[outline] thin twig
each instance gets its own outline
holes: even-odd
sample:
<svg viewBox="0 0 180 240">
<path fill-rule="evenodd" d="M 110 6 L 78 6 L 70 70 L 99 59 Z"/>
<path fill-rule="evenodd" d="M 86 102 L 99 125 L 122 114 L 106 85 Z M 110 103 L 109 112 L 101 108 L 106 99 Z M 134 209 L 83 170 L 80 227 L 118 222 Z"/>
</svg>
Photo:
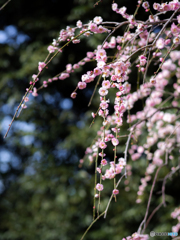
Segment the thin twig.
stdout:
<svg viewBox="0 0 180 240">
<path fill-rule="evenodd" d="M 25 97 L 28 95 L 33 88 L 35 86 L 31 85 L 30 85 L 29 89 L 28 89 L 20 103 L 16 110 L 11 122 L 9 125 L 9 127 L 4 137 L 5 138 L 6 138 L 12 125 L 12 124 L 14 121 L 20 108 L 24 102 Z M 46 61 L 44 68 L 43 67 L 42 71 L 39 71 L 36 77 L 33 82 L 34 84 L 36 81 L 36 80 L 42 72 L 47 66 L 54 58 L 60 51 L 60 50 L 57 50 L 53 55 L 47 62 L 47 60 L 47 59 L 50 54 L 49 53 L 45 60 Z M 86 31 L 82 32 L 75 37 L 75 38 L 70 40 L 70 41 L 65 44 L 64 45 L 64 46 L 59 49 L 63 50 L 62 49 L 67 46 L 75 39 L 79 37 L 84 34 L 84 33 L 88 31 L 89 30 L 84 30 Z"/>
<path fill-rule="evenodd" d="M 146 220 L 148 215 L 150 205 L 153 191 L 154 189 L 158 174 L 160 170 L 164 165 L 161 165 L 157 170 L 154 178 L 150 193 L 147 206 L 145 216 L 139 227 L 138 231 L 139 235 L 141 233 L 141 229 L 144 223 L 144 227 L 145 229 L 146 224 Z M 144 229 L 142 230 L 144 231 Z"/>
<path fill-rule="evenodd" d="M 134 52 L 127 58 L 125 62 L 126 62 L 130 59 L 132 59 L 130 58 L 138 52 L 147 48 L 149 48 L 153 47 L 153 44 L 149 44 L 149 45 L 144 46 L 138 49 Z"/>
<path fill-rule="evenodd" d="M 153 211 L 149 217 L 146 223 L 145 228 L 145 230 L 148 225 L 150 221 L 156 212 L 160 209 L 162 205 L 166 206 L 165 199 L 165 190 L 166 180 L 172 176 L 180 167 L 180 166 L 177 166 L 176 168 L 166 175 L 163 181 L 162 188 L 162 201 Z"/>
<path fill-rule="evenodd" d="M 0 9 L 0 11 L 8 4 L 11 0 L 8 0 Z"/>
<path fill-rule="evenodd" d="M 114 194 L 112 193 L 107 205 L 106 209 L 104 213 L 104 218 L 106 218 L 107 212 L 112 199 Z M 125 174 L 123 174 L 118 181 L 115 187 L 116 187 L 116 190 L 121 181 L 124 176 L 125 178 Z"/>
<path fill-rule="evenodd" d="M 162 28 L 156 37 L 152 44 L 154 45 L 158 39 L 159 37 L 162 33 L 168 24 L 169 23 L 171 22 L 174 16 L 179 10 L 179 7 L 172 15 L 165 24 L 164 24 Z"/>
<path fill-rule="evenodd" d="M 160 209 L 163 204 L 163 202 L 161 202 L 153 211 L 147 220 L 145 226 L 145 230 L 148 225 L 150 221 L 156 212 Z"/>
<path fill-rule="evenodd" d="M 145 72 L 143 78 L 143 84 L 144 84 L 147 73 L 148 68 L 149 64 L 150 54 L 151 54 L 151 50 L 149 50 L 147 61 L 146 66 Z M 146 44 L 148 44 L 150 36 L 150 34 L 152 29 L 152 27 L 150 31 L 149 31 L 147 39 Z M 146 49 L 145 50 L 146 52 Z"/>
<path fill-rule="evenodd" d="M 84 234 L 83 235 L 80 240 L 83 240 L 85 236 L 94 223 L 106 212 L 104 212 L 102 213 L 93 221 L 92 222 L 86 230 Z"/>
<path fill-rule="evenodd" d="M 102 76 L 102 73 L 99 77 L 94 89 L 93 93 L 90 100 L 88 104 L 88 108 L 90 106 L 95 93 L 98 85 Z"/>
<path fill-rule="evenodd" d="M 110 32 L 103 42 L 101 46 L 102 49 L 103 47 L 103 46 L 109 37 L 119 28 L 124 25 L 129 23 L 129 21 L 124 21 L 126 22 L 121 23 Z"/>
</svg>

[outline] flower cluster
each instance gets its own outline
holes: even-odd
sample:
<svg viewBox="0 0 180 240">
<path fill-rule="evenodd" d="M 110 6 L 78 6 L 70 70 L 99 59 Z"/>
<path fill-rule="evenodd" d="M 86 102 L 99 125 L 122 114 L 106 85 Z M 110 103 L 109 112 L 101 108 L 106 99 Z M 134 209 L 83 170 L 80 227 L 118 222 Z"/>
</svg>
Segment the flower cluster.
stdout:
<svg viewBox="0 0 180 240">
<path fill-rule="evenodd" d="M 121 239 L 124 240 L 148 240 L 149 238 L 149 237 L 146 233 L 146 235 L 143 234 L 133 233 L 132 236 L 128 236 L 128 237 Z"/>
<path fill-rule="evenodd" d="M 171 217 L 174 219 L 177 219 L 178 221 L 178 223 L 174 226 L 172 227 L 172 231 L 176 233 L 178 233 L 178 232 L 180 229 L 180 207 L 178 208 L 177 208 L 171 213 Z"/>
</svg>

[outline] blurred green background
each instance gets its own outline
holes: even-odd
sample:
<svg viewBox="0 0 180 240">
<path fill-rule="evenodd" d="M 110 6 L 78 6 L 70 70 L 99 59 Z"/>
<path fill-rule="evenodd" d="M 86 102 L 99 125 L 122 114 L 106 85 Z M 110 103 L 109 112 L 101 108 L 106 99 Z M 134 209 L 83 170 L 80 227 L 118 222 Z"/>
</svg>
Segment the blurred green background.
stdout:
<svg viewBox="0 0 180 240">
<path fill-rule="evenodd" d="M 19 103 L 27 88 L 32 75 L 37 73 L 38 62 L 44 60 L 47 54 L 47 48 L 51 43 L 53 38 L 57 38 L 60 30 L 69 26 L 74 26 L 79 18 L 83 23 L 87 23 L 96 16 L 102 16 L 105 21 L 123 21 L 120 15 L 114 14 L 111 9 L 112 1 L 104 0 L 94 7 L 96 1 L 90 0 L 60 0 L 42 0 L 34 1 L 12 0 L 0 13 L 0 140 L 0 240 L 56 240 L 60 239 L 67 240 L 79 240 L 92 220 L 93 195 L 94 181 L 94 165 L 85 164 L 81 169 L 78 162 L 84 155 L 85 150 L 92 142 L 101 123 L 99 118 L 93 127 L 89 128 L 92 120 L 91 112 L 97 110 L 99 98 L 96 94 L 90 107 L 87 106 L 94 88 L 94 83 L 89 84 L 88 88 L 82 91 L 78 91 L 78 97 L 74 100 L 70 99 L 70 95 L 75 88 L 82 74 L 93 68 L 93 64 L 89 63 L 74 73 L 67 80 L 54 82 L 46 88 L 41 90 L 37 98 L 30 98 L 27 109 L 23 110 L 20 116 L 13 124 L 7 138 L 3 137 Z M 120 193 L 117 197 L 117 202 L 112 201 L 106 219 L 101 218 L 95 223 L 86 236 L 86 240 L 118 240 L 131 234 L 136 231 L 144 216 L 150 189 L 148 186 L 140 204 L 135 203 L 140 180 L 144 173 L 147 163 L 145 157 L 132 164 L 132 175 L 123 180 L 119 187 Z M 81 44 L 68 46 L 49 66 L 43 73 L 38 84 L 64 70 L 67 63 L 76 63 L 86 56 L 86 51 L 91 51 L 106 38 L 106 34 L 84 39 Z M 178 195 L 179 185 L 179 174 L 176 178 L 167 182 L 166 197 L 168 207 L 159 210 L 153 218 L 146 231 L 147 235 L 151 231 L 171 231 L 171 226 L 176 224 L 176 220 L 171 219 L 170 214 L 179 203 Z M 111 194 L 114 182 L 108 181 L 102 195 L 101 210 L 104 210 Z M 150 212 L 161 202 L 161 194 L 157 194 L 161 187 L 161 182 L 156 185 L 151 205 Z M 133 14 L 137 3 L 131 0 L 117 1 L 120 7 L 126 5 L 128 14 Z M 125 143 L 123 140 L 118 150 L 119 157 L 123 154 Z M 144 11 L 141 9 L 139 15 L 141 19 L 146 18 Z M 109 160 L 113 157 L 112 148 L 108 153 Z M 124 184 L 125 179 L 129 181 L 128 190 Z M 116 33 L 122 35 L 124 29 L 121 29 Z M 0 7 L 6 2 L 0 0 Z"/>
</svg>

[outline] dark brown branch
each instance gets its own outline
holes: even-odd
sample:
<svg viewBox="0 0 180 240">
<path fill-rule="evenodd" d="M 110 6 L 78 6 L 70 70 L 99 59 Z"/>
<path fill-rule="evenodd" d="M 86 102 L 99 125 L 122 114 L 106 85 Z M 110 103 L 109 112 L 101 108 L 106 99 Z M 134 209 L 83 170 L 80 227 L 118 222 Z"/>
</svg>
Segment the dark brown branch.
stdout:
<svg viewBox="0 0 180 240">
<path fill-rule="evenodd" d="M 124 25 L 129 23 L 129 21 L 124 21 L 126 22 L 121 23 L 110 32 L 103 42 L 101 46 L 102 49 L 103 47 L 103 46 L 109 37 L 119 28 Z"/>
<path fill-rule="evenodd" d="M 144 230 L 145 230 L 149 223 L 152 218 L 156 212 L 160 209 L 163 204 L 165 208 L 166 205 L 165 200 L 165 190 L 166 180 L 172 176 L 180 167 L 180 166 L 177 166 L 176 169 L 167 174 L 164 178 L 162 186 L 162 201 L 153 211 L 147 220 Z M 164 166 L 167 164 L 162 165 Z"/>
<path fill-rule="evenodd" d="M 159 167 L 156 172 L 153 182 L 150 193 L 148 202 L 146 211 L 145 216 L 139 227 L 138 231 L 139 235 L 141 233 L 141 229 L 144 223 L 144 227 L 142 232 L 144 232 L 146 224 L 146 220 L 148 215 L 150 205 L 153 191 L 154 189 L 158 174 L 160 170 L 164 165 L 163 165 Z"/>
<path fill-rule="evenodd" d="M 147 220 L 145 226 L 145 230 L 148 225 L 150 221 L 156 212 L 160 209 L 163 204 L 163 202 L 161 202 L 153 211 Z"/>
</svg>

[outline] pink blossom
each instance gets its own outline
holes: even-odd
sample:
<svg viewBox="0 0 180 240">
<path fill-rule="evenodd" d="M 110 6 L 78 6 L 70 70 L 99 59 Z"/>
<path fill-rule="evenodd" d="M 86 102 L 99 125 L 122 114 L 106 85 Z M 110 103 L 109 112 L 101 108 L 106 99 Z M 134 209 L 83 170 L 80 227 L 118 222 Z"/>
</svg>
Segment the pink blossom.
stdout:
<svg viewBox="0 0 180 240">
<path fill-rule="evenodd" d="M 180 24 L 180 15 L 177 16 L 178 24 Z"/>
<path fill-rule="evenodd" d="M 144 148 L 141 146 L 139 146 L 137 150 L 137 152 L 142 154 L 144 152 Z"/>
<path fill-rule="evenodd" d="M 87 31 L 83 34 L 87 37 L 89 37 L 92 33 L 89 31 Z"/>
<path fill-rule="evenodd" d="M 171 33 L 176 36 L 180 31 L 180 29 L 178 28 L 179 27 L 174 24 L 176 23 L 172 23 L 171 28 Z"/>
<path fill-rule="evenodd" d="M 28 96 L 27 98 L 26 96 L 24 99 L 24 102 L 28 102 L 29 100 Z"/>
<path fill-rule="evenodd" d="M 105 178 L 107 179 L 111 179 L 115 177 L 115 173 L 113 169 L 113 172 L 112 169 L 107 169 L 105 173 Z"/>
<path fill-rule="evenodd" d="M 138 195 L 143 195 L 143 192 L 142 191 L 138 191 L 137 194 Z"/>
<path fill-rule="evenodd" d="M 84 83 L 85 82 L 88 80 L 89 76 L 87 74 L 83 74 L 81 77 L 81 79 Z"/>
<path fill-rule="evenodd" d="M 96 186 L 96 188 L 98 191 L 102 191 L 103 189 L 103 185 L 98 183 Z"/>
<path fill-rule="evenodd" d="M 82 28 L 82 24 L 81 20 L 78 20 L 76 24 L 76 25 L 78 28 Z"/>
<path fill-rule="evenodd" d="M 172 39 L 166 39 L 165 41 L 165 45 L 166 45 L 170 44 L 171 40 Z"/>
<path fill-rule="evenodd" d="M 101 68 L 96 67 L 93 72 L 94 72 L 94 75 L 97 76 L 103 73 L 102 72 L 100 69 Z"/>
<path fill-rule="evenodd" d="M 106 51 L 104 49 L 100 49 L 99 50 L 98 49 L 96 53 L 96 57 L 97 61 L 99 59 L 102 59 L 105 55 L 106 57 Z"/>
<path fill-rule="evenodd" d="M 99 17 L 95 17 L 93 20 L 94 23 L 98 25 L 98 24 L 102 23 L 103 20 L 102 17 L 98 16 Z"/>
<path fill-rule="evenodd" d="M 155 17 L 152 15 L 149 16 L 149 21 L 152 22 L 156 21 L 155 20 Z"/>
<path fill-rule="evenodd" d="M 119 126 L 121 126 L 123 121 L 122 122 L 122 118 L 117 118 L 115 121 L 115 123 Z"/>
<path fill-rule="evenodd" d="M 105 157 L 106 156 L 105 152 L 104 154 L 101 153 L 103 152 L 99 153 L 100 158 L 101 157 Z"/>
<path fill-rule="evenodd" d="M 115 195 L 119 194 L 119 190 L 118 189 L 114 189 L 113 192 L 114 196 Z"/>
<path fill-rule="evenodd" d="M 78 88 L 81 89 L 87 88 L 86 87 L 86 83 L 84 82 L 79 82 L 78 84 Z"/>
<path fill-rule="evenodd" d="M 37 90 L 34 86 L 32 94 L 35 98 L 36 97 L 38 96 L 37 91 Z"/>
<path fill-rule="evenodd" d="M 154 3 L 153 6 L 154 10 L 159 10 L 160 8 L 160 4 L 158 3 Z"/>
<path fill-rule="evenodd" d="M 142 65 L 143 67 L 146 63 L 146 57 L 144 55 L 140 55 L 139 58 L 141 67 Z"/>
<path fill-rule="evenodd" d="M 39 79 L 39 77 L 38 79 L 36 74 L 33 74 L 32 77 L 34 81 L 38 81 Z"/>
<path fill-rule="evenodd" d="M 146 170 L 146 171 L 148 174 L 152 174 L 154 171 L 156 167 L 155 165 L 151 164 L 149 164 L 149 165 Z"/>
<path fill-rule="evenodd" d="M 103 27 L 104 26 L 99 25 L 98 28 L 98 33 L 109 32 L 111 31 L 109 30 L 108 29 Z"/>
<path fill-rule="evenodd" d="M 47 51 L 48 49 L 49 53 L 53 53 L 57 48 L 51 45 L 49 47 L 48 45 Z"/>
<path fill-rule="evenodd" d="M 84 161 L 85 160 L 81 159 L 79 161 L 82 165 Z"/>
<path fill-rule="evenodd" d="M 126 162 L 124 158 L 119 158 L 118 161 L 121 165 L 125 166 L 126 164 Z"/>
<path fill-rule="evenodd" d="M 144 29 L 144 25 L 142 23 L 138 23 L 137 29 L 140 31 L 143 31 Z"/>
<path fill-rule="evenodd" d="M 89 30 L 91 30 L 93 32 L 97 33 L 98 31 L 98 29 L 97 24 L 91 22 L 90 24 L 89 22 Z"/>
<path fill-rule="evenodd" d="M 102 87 L 103 87 L 107 89 L 109 89 L 111 85 L 110 81 L 108 80 L 104 80 L 102 83 Z"/>
<path fill-rule="evenodd" d="M 73 69 L 78 69 L 80 66 L 78 64 L 74 64 L 73 67 Z"/>
<path fill-rule="evenodd" d="M 171 10 L 176 10 L 180 7 L 180 3 L 179 2 L 175 0 L 175 1 L 170 2 L 169 5 Z"/>
<path fill-rule="evenodd" d="M 76 44 L 80 43 L 80 39 L 74 39 L 71 41 L 75 44 Z"/>
<path fill-rule="evenodd" d="M 26 109 L 27 107 L 25 104 L 21 104 L 21 108 Z"/>
<path fill-rule="evenodd" d="M 92 113 L 92 117 L 95 118 L 96 115 L 93 111 Z"/>
<path fill-rule="evenodd" d="M 107 107 L 108 109 L 108 103 L 106 101 L 102 101 L 100 104 L 100 106 L 104 111 Z"/>
<path fill-rule="evenodd" d="M 43 87 L 47 87 L 47 81 L 43 81 Z"/>
<path fill-rule="evenodd" d="M 38 69 L 41 73 L 42 70 L 46 65 L 44 62 L 39 62 L 38 65 Z"/>
<path fill-rule="evenodd" d="M 148 9 L 149 8 L 149 4 L 146 0 L 146 2 L 143 2 L 142 6 L 144 9 Z"/>
<path fill-rule="evenodd" d="M 172 106 L 177 107 L 178 106 L 178 102 L 176 101 L 172 101 Z"/>
<path fill-rule="evenodd" d="M 108 109 L 102 110 L 101 108 L 98 113 L 99 115 L 99 116 L 103 117 L 107 117 L 107 116 L 109 113 Z"/>
<path fill-rule="evenodd" d="M 86 154 L 91 153 L 92 153 L 92 150 L 89 146 L 86 150 Z"/>
<path fill-rule="evenodd" d="M 119 13 L 122 15 L 124 15 L 127 9 L 125 6 L 123 7 L 121 7 L 118 12 Z"/>
<path fill-rule="evenodd" d="M 175 37 L 173 40 L 174 45 L 175 44 L 179 44 L 180 42 L 180 37 Z"/>
<path fill-rule="evenodd" d="M 67 64 L 66 66 L 66 70 L 69 74 L 71 72 L 72 68 L 72 64 Z"/>
<path fill-rule="evenodd" d="M 88 58 L 93 58 L 94 54 L 93 52 L 88 52 L 86 53 Z"/>
<path fill-rule="evenodd" d="M 176 115 L 175 114 L 165 113 L 163 117 L 163 120 L 170 123 L 174 121 L 176 119 Z"/>
<path fill-rule="evenodd" d="M 104 149 L 108 146 L 104 143 L 106 142 L 101 141 L 99 144 L 99 147 L 102 149 Z"/>
<path fill-rule="evenodd" d="M 103 61 L 99 61 L 97 64 L 98 69 L 99 68 L 103 68 L 105 66 L 105 62 Z"/>
<path fill-rule="evenodd" d="M 131 157 L 133 161 L 134 161 L 140 158 L 141 154 L 139 153 L 134 153 Z"/>
<path fill-rule="evenodd" d="M 117 174 L 121 173 L 122 169 L 123 169 L 123 165 L 119 164 L 116 164 L 115 173 Z"/>
<path fill-rule="evenodd" d="M 71 94 L 71 98 L 75 99 L 77 94 L 78 93 L 74 92 Z"/>
<path fill-rule="evenodd" d="M 112 131 L 116 133 L 118 133 L 120 130 L 120 128 L 111 128 Z"/>
<path fill-rule="evenodd" d="M 164 39 L 163 38 L 159 38 L 156 43 L 156 47 L 159 49 L 163 49 L 165 45 Z"/>
<path fill-rule="evenodd" d="M 156 84 L 156 80 L 153 76 L 150 80 L 151 85 L 152 84 Z"/>
<path fill-rule="evenodd" d="M 117 3 L 113 3 L 112 6 L 112 10 L 115 11 L 116 11 L 118 7 Z"/>
<path fill-rule="evenodd" d="M 63 80 L 69 77 L 69 74 L 67 73 L 62 73 L 59 77 L 60 80 Z"/>
<path fill-rule="evenodd" d="M 119 142 L 118 139 L 115 138 L 111 138 L 113 139 L 111 140 L 113 145 L 116 146 L 120 143 Z"/>
<path fill-rule="evenodd" d="M 153 159 L 153 164 L 154 164 L 158 166 L 159 166 L 163 164 L 163 160 L 159 158 L 155 157 Z"/>
<path fill-rule="evenodd" d="M 99 94 L 102 96 L 106 96 L 108 94 L 108 90 L 106 88 L 102 87 L 99 89 Z"/>
<path fill-rule="evenodd" d="M 107 160 L 106 159 L 102 159 L 101 162 L 102 167 L 103 166 L 107 165 Z"/>
<path fill-rule="evenodd" d="M 162 11 L 170 11 L 170 7 L 169 4 L 165 3 L 162 3 L 161 5 Z"/>
<path fill-rule="evenodd" d="M 111 75 L 111 79 L 112 81 L 116 81 L 117 80 L 117 76 L 115 75 Z"/>
</svg>

